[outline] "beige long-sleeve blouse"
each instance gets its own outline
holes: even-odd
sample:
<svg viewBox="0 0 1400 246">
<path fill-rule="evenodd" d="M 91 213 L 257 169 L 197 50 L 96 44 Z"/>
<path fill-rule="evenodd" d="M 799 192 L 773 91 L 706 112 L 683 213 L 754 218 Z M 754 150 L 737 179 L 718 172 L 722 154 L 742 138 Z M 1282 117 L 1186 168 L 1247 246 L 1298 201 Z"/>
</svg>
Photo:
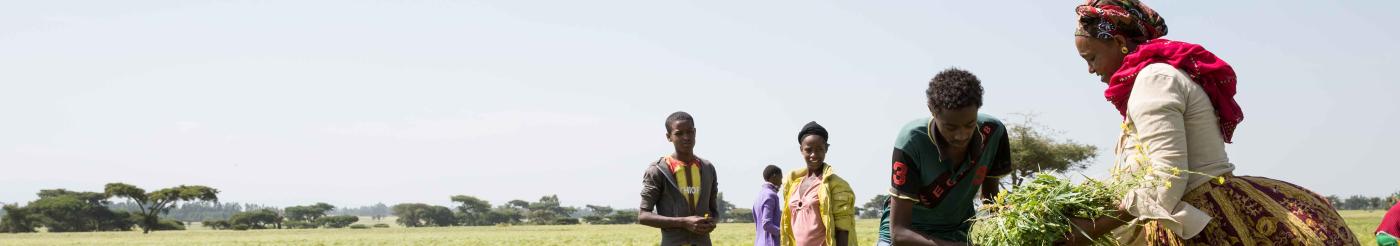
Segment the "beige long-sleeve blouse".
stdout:
<svg viewBox="0 0 1400 246">
<path fill-rule="evenodd" d="M 1183 72 L 1165 63 L 1150 64 L 1139 72 L 1129 98 L 1125 123 L 1132 126 L 1123 131 L 1115 155 L 1115 168 L 1134 170 L 1140 160 L 1146 160 L 1153 169 L 1150 179 L 1163 179 L 1170 184 L 1137 189 L 1128 193 L 1122 201 L 1128 212 L 1136 217 L 1135 221 L 1114 231 L 1114 235 L 1122 242 L 1129 245 L 1143 244 L 1140 224 L 1152 219 L 1182 238 L 1190 238 L 1199 233 L 1212 218 L 1208 214 L 1180 200 L 1187 192 L 1208 182 L 1217 176 L 1234 171 L 1234 165 L 1229 161 L 1214 109 L 1206 93 Z M 1174 173 L 1172 168 L 1191 171 Z M 1139 144 L 1145 145 L 1141 151 L 1137 148 Z M 1139 158 L 1145 154 L 1147 158 Z"/>
</svg>

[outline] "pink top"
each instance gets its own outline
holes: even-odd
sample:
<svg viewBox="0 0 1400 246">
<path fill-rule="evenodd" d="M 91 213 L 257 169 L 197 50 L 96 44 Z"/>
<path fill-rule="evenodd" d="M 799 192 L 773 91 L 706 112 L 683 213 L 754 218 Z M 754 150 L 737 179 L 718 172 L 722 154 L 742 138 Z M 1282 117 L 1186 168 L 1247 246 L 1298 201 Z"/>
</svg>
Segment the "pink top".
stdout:
<svg viewBox="0 0 1400 246">
<path fill-rule="evenodd" d="M 792 199 L 788 205 L 792 212 L 792 228 L 795 244 L 800 246 L 809 245 L 818 246 L 825 245 L 826 235 L 825 227 L 822 223 L 819 202 L 820 201 L 818 189 L 822 183 L 820 178 L 807 177 L 803 180 L 812 179 L 812 183 L 807 190 L 799 190 L 797 199 Z"/>
<path fill-rule="evenodd" d="M 1385 232 L 1388 234 L 1393 236 L 1400 235 L 1400 203 L 1397 203 L 1383 216 L 1381 222 L 1375 232 Z"/>
</svg>

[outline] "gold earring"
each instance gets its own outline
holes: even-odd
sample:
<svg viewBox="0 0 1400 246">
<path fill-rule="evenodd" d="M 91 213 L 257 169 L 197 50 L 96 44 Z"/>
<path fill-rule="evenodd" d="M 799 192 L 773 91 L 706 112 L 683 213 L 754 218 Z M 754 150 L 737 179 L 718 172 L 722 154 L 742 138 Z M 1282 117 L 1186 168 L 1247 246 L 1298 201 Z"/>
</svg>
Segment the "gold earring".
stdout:
<svg viewBox="0 0 1400 246">
<path fill-rule="evenodd" d="M 1129 50 L 1125 47 L 1121 47 L 1121 52 L 1124 54 L 1128 54 L 1129 52 Z"/>
</svg>

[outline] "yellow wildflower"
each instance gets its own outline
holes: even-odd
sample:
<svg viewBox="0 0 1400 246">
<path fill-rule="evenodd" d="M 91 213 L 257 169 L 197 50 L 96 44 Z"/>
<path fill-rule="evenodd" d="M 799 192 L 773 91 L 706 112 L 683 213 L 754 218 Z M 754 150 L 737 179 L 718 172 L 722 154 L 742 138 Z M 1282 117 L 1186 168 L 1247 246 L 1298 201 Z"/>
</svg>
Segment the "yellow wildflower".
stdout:
<svg viewBox="0 0 1400 246">
<path fill-rule="evenodd" d="M 997 204 L 1004 204 L 1004 199 L 1006 195 L 1007 197 L 1008 191 L 1004 189 L 1003 189 L 998 192 L 998 193 L 995 198 L 996 205 Z"/>
</svg>

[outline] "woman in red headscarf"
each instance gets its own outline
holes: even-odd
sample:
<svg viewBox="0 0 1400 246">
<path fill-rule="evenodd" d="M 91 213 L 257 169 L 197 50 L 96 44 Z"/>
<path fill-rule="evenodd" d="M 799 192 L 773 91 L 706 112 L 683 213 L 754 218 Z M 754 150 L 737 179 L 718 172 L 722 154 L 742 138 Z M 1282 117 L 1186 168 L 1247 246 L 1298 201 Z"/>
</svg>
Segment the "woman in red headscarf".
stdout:
<svg viewBox="0 0 1400 246">
<path fill-rule="evenodd" d="M 1338 214 L 1325 199 L 1302 187 L 1270 178 L 1233 175 L 1234 166 L 1227 157 L 1224 144 L 1231 142 L 1234 129 L 1243 119 L 1242 110 L 1233 97 L 1236 91 L 1236 76 L 1231 66 L 1199 45 L 1159 38 L 1167 33 L 1166 24 L 1156 12 L 1135 0 L 1091 0 L 1076 8 L 1078 18 L 1075 45 L 1091 72 L 1107 85 L 1105 96 L 1123 117 L 1123 130 L 1115 150 L 1115 173 L 1148 173 L 1144 178 L 1156 185 L 1132 190 L 1122 198 L 1117 218 L 1074 219 L 1076 230 L 1066 237 L 1069 244 L 1088 242 L 1083 235 L 1097 236 L 1110 233 L 1122 243 L 1130 245 L 1258 245 L 1283 244 L 1324 245 L 1357 245 L 1357 241 Z"/>
</svg>

